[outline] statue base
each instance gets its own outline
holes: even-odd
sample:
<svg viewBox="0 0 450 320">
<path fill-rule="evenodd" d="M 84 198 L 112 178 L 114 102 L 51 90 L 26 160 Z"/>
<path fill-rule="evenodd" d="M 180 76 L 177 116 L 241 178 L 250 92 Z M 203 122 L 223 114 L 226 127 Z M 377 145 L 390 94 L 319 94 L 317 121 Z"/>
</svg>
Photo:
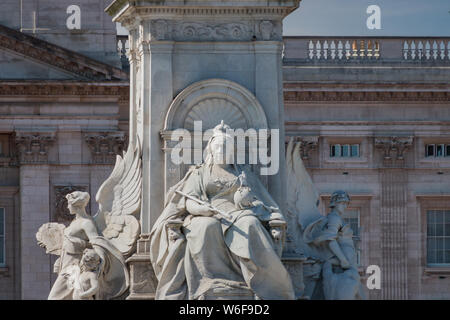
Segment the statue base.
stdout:
<svg viewBox="0 0 450 320">
<path fill-rule="evenodd" d="M 157 280 L 150 262 L 149 249 L 150 242 L 149 235 L 142 235 L 138 241 L 136 254 L 127 259 L 130 270 L 130 293 L 126 300 L 154 300 L 157 284 Z"/>
</svg>

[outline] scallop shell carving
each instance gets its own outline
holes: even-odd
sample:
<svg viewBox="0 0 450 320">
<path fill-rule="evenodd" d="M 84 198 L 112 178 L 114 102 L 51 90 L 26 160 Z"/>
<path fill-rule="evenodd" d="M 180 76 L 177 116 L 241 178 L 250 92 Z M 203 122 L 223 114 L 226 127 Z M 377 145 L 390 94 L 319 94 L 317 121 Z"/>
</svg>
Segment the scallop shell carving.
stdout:
<svg viewBox="0 0 450 320">
<path fill-rule="evenodd" d="M 222 120 L 232 128 L 235 129 L 242 129 L 247 130 L 249 126 L 242 111 L 234 104 L 227 100 L 219 98 L 214 98 L 210 99 L 205 99 L 194 106 L 189 112 L 184 123 L 184 127 L 188 130 L 194 130 L 194 121 L 202 121 L 202 129 L 206 130 L 214 128 Z"/>
</svg>

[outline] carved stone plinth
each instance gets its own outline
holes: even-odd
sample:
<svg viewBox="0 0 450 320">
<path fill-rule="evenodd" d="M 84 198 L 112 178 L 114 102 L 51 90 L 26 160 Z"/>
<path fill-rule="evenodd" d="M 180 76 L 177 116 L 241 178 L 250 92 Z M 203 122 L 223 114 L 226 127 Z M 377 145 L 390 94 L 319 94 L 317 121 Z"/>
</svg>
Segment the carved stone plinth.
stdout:
<svg viewBox="0 0 450 320">
<path fill-rule="evenodd" d="M 150 262 L 149 249 L 150 244 L 149 235 L 141 235 L 141 237 L 138 241 L 137 246 L 137 251 L 134 255 L 127 259 L 127 263 L 130 271 L 130 293 L 126 300 L 154 300 L 157 284 L 158 283 L 153 270 L 152 266 Z"/>
<path fill-rule="evenodd" d="M 286 255 L 282 257 L 282 261 L 287 270 L 290 275 L 292 282 L 294 286 L 295 295 L 296 299 L 304 299 L 305 286 L 303 276 L 303 263 L 307 260 L 305 256 L 301 255 Z"/>
</svg>

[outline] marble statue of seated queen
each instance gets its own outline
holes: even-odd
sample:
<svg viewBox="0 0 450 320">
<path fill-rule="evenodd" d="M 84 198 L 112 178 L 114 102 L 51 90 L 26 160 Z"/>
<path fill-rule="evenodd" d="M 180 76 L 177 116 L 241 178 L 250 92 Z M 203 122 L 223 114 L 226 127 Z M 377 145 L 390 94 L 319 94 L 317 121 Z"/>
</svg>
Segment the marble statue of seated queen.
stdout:
<svg viewBox="0 0 450 320">
<path fill-rule="evenodd" d="M 289 275 L 280 259 L 280 231 L 276 228 L 285 224 L 284 218 L 274 201 L 257 176 L 253 174 L 248 166 L 233 164 L 233 159 L 225 159 L 225 145 L 234 145 L 234 137 L 226 133 L 230 127 L 222 123 L 214 129 L 205 151 L 205 161 L 200 165 L 192 167 L 183 179 L 168 191 L 164 210 L 152 229 L 150 248 L 150 257 L 158 282 L 155 299 L 178 299 L 193 300 L 216 299 L 294 299 L 294 289 Z"/>
</svg>

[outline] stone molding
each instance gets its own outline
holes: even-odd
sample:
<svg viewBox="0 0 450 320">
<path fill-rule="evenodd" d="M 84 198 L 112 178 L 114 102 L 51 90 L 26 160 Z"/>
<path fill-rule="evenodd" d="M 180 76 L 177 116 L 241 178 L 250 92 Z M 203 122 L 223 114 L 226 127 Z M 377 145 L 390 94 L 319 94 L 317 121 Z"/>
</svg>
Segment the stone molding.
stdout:
<svg viewBox="0 0 450 320">
<path fill-rule="evenodd" d="M 383 156 L 385 161 L 396 160 L 404 160 L 404 155 L 406 151 L 412 147 L 414 138 L 412 136 L 404 137 L 397 137 L 394 136 L 390 137 L 375 137 L 375 147 L 383 152 Z"/>
<path fill-rule="evenodd" d="M 392 101 L 399 102 L 418 102 L 422 101 L 431 102 L 443 102 L 448 103 L 450 100 L 450 91 L 445 92 L 441 91 L 360 91 L 284 91 L 284 102 L 303 102 L 326 101 L 333 101 L 331 102 L 341 101 L 350 102 L 348 101 L 363 102 L 361 101 L 376 102 Z"/>
<path fill-rule="evenodd" d="M 72 51 L 63 48 L 45 41 L 4 26 L 0 24 L 0 47 L 20 54 L 43 63 L 63 70 L 76 75 L 84 79 L 95 80 L 125 80 L 129 77 L 125 72 L 121 70 L 94 60 Z"/>
<path fill-rule="evenodd" d="M 0 83 L 0 97 L 3 96 L 119 96 L 119 101 L 129 101 L 129 84 L 97 85 L 87 84 L 75 82 L 62 83 L 34 82 L 10 82 L 6 83 Z"/>
<path fill-rule="evenodd" d="M 300 0 L 287 1 L 284 3 L 277 1 L 278 5 L 267 5 L 261 6 L 256 3 L 253 5 L 249 3 L 244 4 L 240 1 L 228 2 L 226 6 L 221 5 L 216 2 L 206 2 L 201 6 L 194 7 L 181 4 L 157 5 L 135 4 L 130 6 L 126 0 L 117 0 L 110 4 L 105 10 L 110 16 L 116 16 L 113 20 L 119 22 L 123 25 L 130 28 L 136 24 L 136 17 L 149 16 L 161 17 L 162 16 L 178 16 L 199 18 L 220 16 L 225 17 L 230 16 L 234 17 L 239 16 L 247 17 L 251 16 L 262 17 L 271 17 L 276 16 L 281 20 L 288 15 L 298 7 Z M 118 19 L 117 15 L 124 13 L 125 17 Z"/>
<path fill-rule="evenodd" d="M 85 140 L 88 145 L 91 152 L 93 164 L 106 164 L 108 165 L 116 163 L 116 155 L 122 155 L 127 146 L 127 137 L 124 132 L 91 132 L 84 134 Z"/>
<path fill-rule="evenodd" d="M 56 140 L 56 132 L 22 132 L 18 131 L 20 132 L 16 132 L 15 142 L 17 147 L 16 149 L 18 153 L 19 159 L 20 164 L 48 164 L 48 151 L 50 147 Z"/>
</svg>

